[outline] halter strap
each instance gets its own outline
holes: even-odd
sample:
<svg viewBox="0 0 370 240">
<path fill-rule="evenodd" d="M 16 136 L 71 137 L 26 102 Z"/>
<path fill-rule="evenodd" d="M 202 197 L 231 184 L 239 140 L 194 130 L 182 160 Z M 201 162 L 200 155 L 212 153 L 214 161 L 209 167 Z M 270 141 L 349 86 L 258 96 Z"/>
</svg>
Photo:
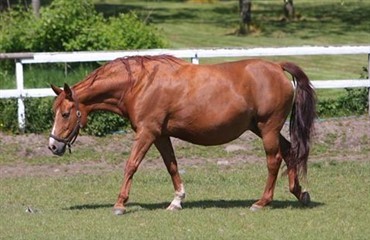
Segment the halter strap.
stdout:
<svg viewBox="0 0 370 240">
<path fill-rule="evenodd" d="M 49 136 L 57 141 L 65 143 L 68 147 L 69 152 L 71 153 L 71 148 L 77 137 L 79 133 L 80 128 L 82 128 L 81 119 L 82 115 L 79 109 L 79 104 L 75 96 L 75 94 L 73 90 L 71 88 L 72 94 L 72 99 L 74 102 L 76 109 L 77 122 L 75 126 L 69 135 L 65 138 L 61 138 L 55 135 L 51 134 Z"/>
</svg>

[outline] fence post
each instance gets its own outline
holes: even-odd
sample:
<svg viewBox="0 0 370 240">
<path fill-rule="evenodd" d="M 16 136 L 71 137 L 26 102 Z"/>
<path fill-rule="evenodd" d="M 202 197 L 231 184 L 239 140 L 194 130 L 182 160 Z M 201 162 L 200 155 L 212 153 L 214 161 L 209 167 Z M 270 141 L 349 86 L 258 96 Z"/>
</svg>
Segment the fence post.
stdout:
<svg viewBox="0 0 370 240">
<path fill-rule="evenodd" d="M 195 56 L 191 58 L 191 62 L 194 64 L 199 64 L 199 59 L 196 53 Z"/>
<path fill-rule="evenodd" d="M 19 59 L 17 59 L 16 62 L 16 82 L 18 94 L 18 125 L 21 132 L 23 133 L 25 129 L 25 107 L 23 99 L 24 87 L 24 86 L 23 65 Z"/>
</svg>

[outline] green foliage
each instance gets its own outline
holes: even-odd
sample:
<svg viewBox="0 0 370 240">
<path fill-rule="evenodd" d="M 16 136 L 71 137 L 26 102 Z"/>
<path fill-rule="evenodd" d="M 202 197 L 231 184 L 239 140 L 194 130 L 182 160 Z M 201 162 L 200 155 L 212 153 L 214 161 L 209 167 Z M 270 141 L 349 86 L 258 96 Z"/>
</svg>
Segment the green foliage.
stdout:
<svg viewBox="0 0 370 240">
<path fill-rule="evenodd" d="M 90 114 L 88 118 L 88 123 L 85 129 L 84 130 L 85 132 L 91 135 L 100 136 L 104 136 L 110 133 L 111 133 L 125 129 L 128 125 L 128 121 L 115 114 L 106 112 L 95 112 L 91 114 Z"/>
<path fill-rule="evenodd" d="M 0 52 L 18 52 L 27 51 L 31 50 L 32 46 L 35 26 L 35 21 L 34 17 L 31 12 L 25 11 L 19 8 L 13 8 L 6 12 L 2 12 L 0 15 Z"/>
<path fill-rule="evenodd" d="M 57 0 L 52 2 L 50 6 L 41 9 L 41 17 L 36 28 L 36 37 L 38 40 L 34 42 L 34 50 L 39 51 L 49 51 L 80 50 L 87 49 L 86 45 L 73 49 L 68 48 L 69 41 L 72 41 L 81 35 L 85 35 L 94 32 L 94 28 L 95 24 L 100 24 L 104 23 L 103 17 L 95 12 L 94 8 L 90 1 Z M 97 37 L 95 41 L 100 41 Z"/>
<path fill-rule="evenodd" d="M 344 90 L 346 90 L 346 94 L 334 99 L 330 99 L 322 100 L 318 102 L 317 111 L 319 116 L 324 117 L 334 117 L 356 115 L 361 115 L 367 113 L 369 105 L 368 99 L 369 93 L 369 89 L 367 88 L 351 89 L 349 88 Z M 362 72 L 360 78 L 364 79 L 368 79 L 368 72 L 366 67 L 363 67 Z"/>
<path fill-rule="evenodd" d="M 107 20 L 102 19 L 101 14 L 100 16 L 101 20 L 93 22 L 96 25 L 91 25 L 87 28 L 82 28 L 82 32 L 68 42 L 64 44 L 66 50 L 82 49 L 91 50 L 130 49 L 142 49 L 163 47 L 164 45 L 163 41 L 149 27 L 142 23 L 134 13 L 129 13 L 127 14 L 121 14 L 116 17 L 111 17 Z"/>
<path fill-rule="evenodd" d="M 31 12 L 23 11 L 21 8 L 15 7 L 8 11 L 0 13 L 0 52 L 18 52 L 31 51 L 33 41 L 32 37 L 34 36 L 34 17 Z M 14 61 L 10 60 L 2 60 L 0 63 L 0 69 L 1 75 L 5 75 L 7 70 L 12 70 L 14 67 Z"/>
<path fill-rule="evenodd" d="M 155 33 L 155 29 L 146 25 L 133 13 L 121 14 L 116 17 L 105 19 L 102 14 L 97 13 L 91 1 L 55 0 L 49 6 L 41 8 L 41 19 L 35 18 L 32 13 L 18 8 L 13 9 L 0 15 L 0 52 L 7 52 L 36 51 L 68 51 L 91 50 L 105 50 L 128 49 L 159 48 L 164 46 L 163 40 Z"/>
<path fill-rule="evenodd" d="M 53 121 L 52 103 L 53 98 L 27 98 L 24 100 L 25 104 L 26 123 L 26 127 L 25 131 L 31 133 L 41 133 L 51 129 Z"/>
<path fill-rule="evenodd" d="M 15 99 L 0 99 L 0 131 L 18 133 L 17 112 L 17 100 Z"/>
<path fill-rule="evenodd" d="M 324 117 L 334 117 L 356 115 L 361 115 L 366 113 L 368 108 L 368 97 L 369 89 L 365 88 L 359 89 L 346 89 L 346 94 L 335 99 L 330 99 L 322 100 L 318 102 L 317 111 L 319 116 Z"/>
</svg>

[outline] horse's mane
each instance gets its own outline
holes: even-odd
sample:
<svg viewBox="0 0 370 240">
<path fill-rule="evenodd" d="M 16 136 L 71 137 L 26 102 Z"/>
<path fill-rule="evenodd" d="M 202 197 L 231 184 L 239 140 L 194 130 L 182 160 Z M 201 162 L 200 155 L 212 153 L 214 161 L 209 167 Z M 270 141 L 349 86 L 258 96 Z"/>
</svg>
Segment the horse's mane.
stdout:
<svg viewBox="0 0 370 240">
<path fill-rule="evenodd" d="M 167 55 L 163 54 L 163 55 L 152 56 L 148 55 L 142 56 L 135 56 L 119 58 L 113 61 L 120 61 L 125 67 L 128 74 L 129 82 L 131 82 L 131 86 L 133 86 L 134 82 L 133 75 L 132 76 L 131 66 L 130 62 L 133 61 L 140 66 L 141 66 L 142 70 L 142 75 L 146 74 L 148 73 L 145 67 L 145 63 L 152 61 L 158 61 L 164 63 L 173 63 L 177 65 L 185 64 L 184 63 L 184 61 L 175 57 L 171 55 Z"/>
<path fill-rule="evenodd" d="M 146 71 L 145 67 L 145 63 L 152 61 L 159 61 L 165 63 L 169 63 L 179 65 L 181 65 L 185 63 L 184 61 L 175 57 L 171 55 L 170 55 L 162 54 L 164 55 L 159 55 L 153 56 L 149 55 L 139 56 L 121 57 L 106 63 L 100 67 L 96 69 L 87 76 L 85 78 L 82 82 L 89 82 L 89 85 L 92 85 L 98 78 L 98 77 L 103 71 L 108 70 L 108 68 L 116 66 L 117 63 L 123 64 L 123 65 L 126 70 L 128 74 L 129 82 L 133 82 L 132 76 L 131 67 L 132 62 L 134 62 L 140 66 L 145 71 Z"/>
</svg>

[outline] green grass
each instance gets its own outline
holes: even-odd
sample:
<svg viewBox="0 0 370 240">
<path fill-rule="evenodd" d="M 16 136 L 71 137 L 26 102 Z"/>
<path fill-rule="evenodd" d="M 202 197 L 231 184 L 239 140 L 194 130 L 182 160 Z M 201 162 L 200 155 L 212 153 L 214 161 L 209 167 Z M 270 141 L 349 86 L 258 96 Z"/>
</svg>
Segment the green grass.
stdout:
<svg viewBox="0 0 370 240">
<path fill-rule="evenodd" d="M 168 40 L 169 46 L 175 48 L 204 47 L 216 47 L 239 46 L 243 47 L 260 46 L 320 45 L 325 44 L 368 44 L 369 32 L 369 19 L 365 10 L 370 7 L 370 2 L 365 1 L 315 0 L 303 0 L 295 3 L 297 13 L 300 17 L 291 22 L 282 21 L 282 3 L 275 1 L 259 1 L 253 2 L 252 17 L 255 30 L 249 36 L 238 36 L 235 32 L 239 25 L 238 1 L 220 1 L 213 3 L 195 4 L 191 2 L 145 1 L 121 1 L 109 0 L 104 2 L 96 0 L 97 9 L 107 15 L 115 14 L 120 11 L 127 12 L 133 10 L 144 20 L 148 21 L 159 29 Z"/>
<path fill-rule="evenodd" d="M 248 207 L 259 197 L 264 186 L 266 174 L 265 166 L 260 164 L 246 164 L 241 167 L 225 168 L 210 164 L 199 167 L 187 167 L 183 176 L 188 197 L 181 212 L 170 212 L 163 210 L 173 197 L 172 183 L 164 169 L 156 170 L 141 169 L 135 176 L 127 214 L 119 217 L 113 215 L 111 209 L 118 191 L 122 175 L 120 171 L 108 173 L 59 177 L 38 177 L 0 178 L 0 220 L 1 239 L 156 239 L 366 239 L 370 233 L 368 226 L 369 216 L 367 210 L 370 199 L 368 194 L 370 162 L 319 162 L 310 165 L 309 178 L 309 186 L 313 202 L 310 208 L 303 208 L 287 190 L 287 178 L 279 178 L 276 189 L 275 200 L 272 205 L 257 213 L 249 211 Z M 27 206 L 37 210 L 35 214 L 25 213 Z"/>
</svg>

